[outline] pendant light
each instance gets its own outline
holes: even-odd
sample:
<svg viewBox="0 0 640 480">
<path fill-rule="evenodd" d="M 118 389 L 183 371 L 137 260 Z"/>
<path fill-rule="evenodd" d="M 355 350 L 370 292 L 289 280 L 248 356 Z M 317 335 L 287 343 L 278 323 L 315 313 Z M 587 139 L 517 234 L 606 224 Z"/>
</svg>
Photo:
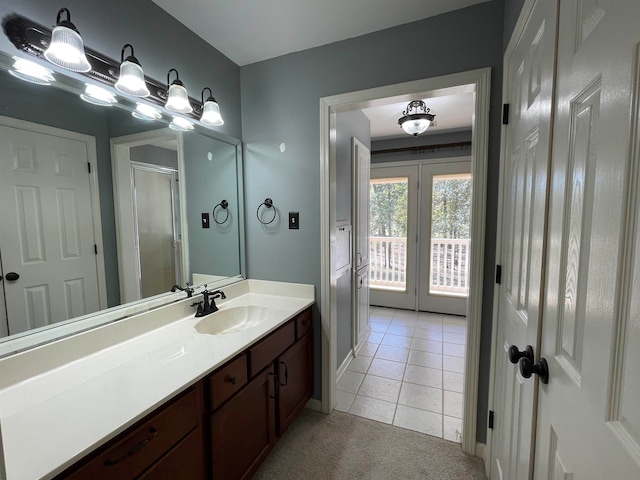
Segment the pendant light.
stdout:
<svg viewBox="0 0 640 480">
<path fill-rule="evenodd" d="M 200 121 L 204 124 L 208 126 L 219 126 L 224 124 L 220 111 L 219 106 L 215 99 L 212 95 L 212 91 L 209 87 L 205 87 L 201 93 L 201 101 L 203 105 L 202 111 L 202 115 Z M 205 90 L 209 90 L 209 95 L 206 101 L 204 99 L 204 94 Z"/>
<path fill-rule="evenodd" d="M 122 49 L 121 54 L 120 74 L 118 80 L 115 85 L 116 89 L 124 93 L 138 97 L 146 97 L 151 94 L 147 88 L 143 70 L 140 63 L 134 55 L 134 50 L 132 44 L 125 44 Z M 124 54 L 128 46 L 132 53 L 125 59 Z"/>
<path fill-rule="evenodd" d="M 175 69 L 170 69 L 167 75 L 168 94 L 165 106 L 167 109 L 175 112 L 184 114 L 191 113 L 193 109 L 189 102 L 187 91 L 182 82 L 180 81 L 178 71 Z M 176 79 L 169 85 L 169 78 L 172 71 L 176 73 Z"/>
<path fill-rule="evenodd" d="M 407 134 L 417 136 L 425 132 L 429 127 L 435 116 L 434 114 L 430 114 L 430 109 L 426 107 L 425 103 L 421 100 L 412 101 L 407 105 L 407 109 L 403 112 L 403 116 L 398 121 L 398 123 Z M 420 109 L 424 113 L 418 113 Z M 415 113 L 411 112 L 415 109 Z"/>
<path fill-rule="evenodd" d="M 83 41 L 76 27 L 71 21 L 70 13 L 67 8 L 61 8 L 57 15 L 56 25 L 52 32 L 51 41 L 48 48 L 44 53 L 45 58 L 52 63 L 66 69 L 77 72 L 87 72 L 91 70 L 91 65 L 85 55 Z M 61 20 L 61 15 L 66 12 L 67 16 L 67 20 Z"/>
</svg>

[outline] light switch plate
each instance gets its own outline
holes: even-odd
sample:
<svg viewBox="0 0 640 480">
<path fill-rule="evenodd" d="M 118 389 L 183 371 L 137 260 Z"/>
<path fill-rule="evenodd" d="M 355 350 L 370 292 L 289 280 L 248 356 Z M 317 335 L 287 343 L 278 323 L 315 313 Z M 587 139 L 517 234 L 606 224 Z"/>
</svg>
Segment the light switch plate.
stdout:
<svg viewBox="0 0 640 480">
<path fill-rule="evenodd" d="M 289 229 L 299 229 L 299 212 L 289 212 Z"/>
<path fill-rule="evenodd" d="M 210 214 L 207 212 L 205 212 L 201 214 L 202 216 L 202 228 L 210 228 Z"/>
</svg>

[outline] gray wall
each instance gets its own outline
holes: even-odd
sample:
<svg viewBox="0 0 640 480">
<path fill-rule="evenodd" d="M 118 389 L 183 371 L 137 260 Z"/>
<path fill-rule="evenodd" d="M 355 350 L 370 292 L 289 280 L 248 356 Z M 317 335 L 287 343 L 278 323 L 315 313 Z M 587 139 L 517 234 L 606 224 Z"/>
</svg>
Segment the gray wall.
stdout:
<svg viewBox="0 0 640 480">
<path fill-rule="evenodd" d="M 486 67 L 492 67 L 486 243 L 480 370 L 478 417 L 478 441 L 485 441 L 490 361 L 492 308 L 500 134 L 503 25 L 503 0 L 486 3 L 394 28 L 241 67 L 243 139 L 245 143 L 247 209 L 255 208 L 266 196 L 270 196 L 284 209 L 300 210 L 300 231 L 266 232 L 249 214 L 247 224 L 248 274 L 254 278 L 310 283 L 316 285 L 316 297 L 320 298 L 321 263 L 320 258 L 320 237 L 319 98 L 326 96 Z M 319 334 L 316 334 L 316 365 L 320 363 Z M 317 369 L 315 398 L 320 397 L 319 369 Z M 286 153 L 280 153 L 276 146 L 284 141 L 287 145 Z M 320 325 L 316 314 L 315 332 L 320 332 Z"/>
<path fill-rule="evenodd" d="M 130 149 L 130 159 L 133 161 L 156 165 L 177 170 L 178 166 L 177 152 L 173 150 L 168 149 L 151 145 L 141 145 Z"/>
<path fill-rule="evenodd" d="M 524 6 L 525 0 L 505 0 L 504 11 L 504 19 L 503 42 L 503 49 L 505 51 L 514 29 L 523 6 Z"/>
<path fill-rule="evenodd" d="M 467 156 L 471 154 L 470 147 L 433 148 L 437 145 L 449 144 L 461 142 L 470 142 L 472 137 L 472 132 L 469 130 L 459 132 L 436 134 L 421 136 L 414 138 L 409 136 L 402 138 L 384 140 L 372 141 L 372 163 L 378 163 L 402 161 L 412 161 L 436 158 L 443 158 L 463 156 Z M 424 147 L 424 150 L 386 153 L 381 153 L 381 151 L 409 147 Z"/>
<path fill-rule="evenodd" d="M 352 149 L 352 137 L 356 138 L 366 146 L 370 147 L 370 120 L 359 110 L 337 114 L 336 119 L 336 217 L 338 221 L 347 221 L 352 224 L 352 184 L 353 172 Z M 337 278 L 337 366 L 341 365 L 351 350 L 352 340 L 352 271 L 347 271 Z"/>
</svg>

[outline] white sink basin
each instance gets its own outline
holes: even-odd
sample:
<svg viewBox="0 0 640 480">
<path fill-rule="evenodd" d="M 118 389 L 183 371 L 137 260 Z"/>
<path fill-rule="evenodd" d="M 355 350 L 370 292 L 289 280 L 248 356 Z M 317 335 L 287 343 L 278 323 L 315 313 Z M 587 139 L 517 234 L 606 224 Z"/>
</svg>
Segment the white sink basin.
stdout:
<svg viewBox="0 0 640 480">
<path fill-rule="evenodd" d="M 210 334 L 214 335 L 235 333 L 255 327 L 266 321 L 280 321 L 286 313 L 285 311 L 258 306 L 238 306 L 224 309 L 209 315 L 202 320 L 196 325 L 196 329 L 199 333 Z"/>
</svg>

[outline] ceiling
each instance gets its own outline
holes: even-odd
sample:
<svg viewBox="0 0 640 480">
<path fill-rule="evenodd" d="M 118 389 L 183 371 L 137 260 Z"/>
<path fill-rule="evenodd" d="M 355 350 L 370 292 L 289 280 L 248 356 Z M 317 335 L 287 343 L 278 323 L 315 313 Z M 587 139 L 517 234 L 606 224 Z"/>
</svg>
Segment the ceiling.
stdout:
<svg viewBox="0 0 640 480">
<path fill-rule="evenodd" d="M 237 64 L 241 66 L 385 29 L 485 2 L 490 0 L 189 0 L 187 4 L 181 0 L 152 0 L 159 6 Z M 471 94 L 423 99 L 436 117 L 436 124 L 430 127 L 424 135 L 471 129 L 471 116 L 473 112 L 473 99 Z M 396 122 L 408 105 L 403 102 L 363 110 L 371 122 L 371 138 L 376 140 L 407 137 Z"/>
</svg>

